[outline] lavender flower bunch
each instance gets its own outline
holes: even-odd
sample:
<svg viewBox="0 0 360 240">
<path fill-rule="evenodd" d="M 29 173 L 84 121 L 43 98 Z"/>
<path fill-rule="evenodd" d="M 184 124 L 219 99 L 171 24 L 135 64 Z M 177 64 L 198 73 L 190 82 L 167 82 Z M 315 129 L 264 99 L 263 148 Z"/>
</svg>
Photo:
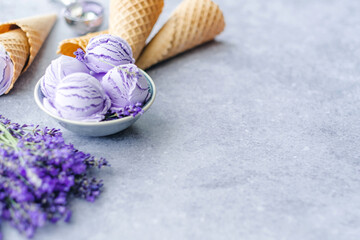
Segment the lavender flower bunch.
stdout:
<svg viewBox="0 0 360 240">
<path fill-rule="evenodd" d="M 119 108 L 117 111 L 113 112 L 109 111 L 105 116 L 104 122 L 105 121 L 109 121 L 117 119 L 121 119 L 130 116 L 135 117 L 138 115 L 142 115 L 144 112 L 142 108 L 143 104 L 141 103 L 135 103 L 137 104 L 127 106 L 124 108 Z"/>
<path fill-rule="evenodd" d="M 68 204 L 70 197 L 79 197 L 92 202 L 100 195 L 103 181 L 88 177 L 88 169 L 95 167 L 99 168 L 109 165 L 105 159 L 96 159 L 92 156 L 75 149 L 73 145 L 65 143 L 60 130 L 46 128 L 42 129 L 27 125 L 21 125 L 11 122 L 0 115 L 0 217 L 0 221 L 7 221 L 20 232 L 24 234 L 29 238 L 33 237 L 37 228 L 44 226 L 46 222 L 57 223 L 61 218 L 68 222 L 72 216 Z M 3 238 L 0 229 L 0 240 Z"/>
</svg>

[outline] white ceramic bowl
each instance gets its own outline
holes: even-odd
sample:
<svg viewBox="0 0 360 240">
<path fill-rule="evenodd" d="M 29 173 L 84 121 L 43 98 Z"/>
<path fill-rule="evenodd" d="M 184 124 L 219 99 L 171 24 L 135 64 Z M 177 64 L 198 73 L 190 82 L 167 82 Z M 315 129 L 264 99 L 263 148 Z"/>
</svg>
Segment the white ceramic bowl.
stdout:
<svg viewBox="0 0 360 240">
<path fill-rule="evenodd" d="M 43 107 L 43 100 L 44 96 L 41 91 L 40 86 L 40 79 L 35 87 L 34 92 L 34 97 L 37 104 L 41 110 L 54 119 L 62 126 L 70 131 L 83 136 L 91 136 L 95 137 L 112 135 L 121 131 L 129 127 L 138 120 L 141 116 L 140 114 L 135 117 L 130 116 L 125 118 L 108 121 L 100 122 L 85 122 L 69 120 L 60 117 L 53 114 Z M 144 113 L 150 108 L 154 101 L 156 96 L 156 88 L 154 83 L 150 76 L 141 70 L 142 74 L 146 77 L 150 88 L 151 97 L 146 103 L 143 108 Z"/>
</svg>

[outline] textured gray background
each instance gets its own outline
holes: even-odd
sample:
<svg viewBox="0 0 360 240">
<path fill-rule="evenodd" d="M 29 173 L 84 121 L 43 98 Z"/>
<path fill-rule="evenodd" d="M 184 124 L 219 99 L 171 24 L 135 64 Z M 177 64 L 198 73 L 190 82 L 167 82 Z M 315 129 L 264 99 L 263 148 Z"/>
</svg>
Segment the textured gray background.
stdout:
<svg viewBox="0 0 360 240">
<path fill-rule="evenodd" d="M 360 1 L 342 0 L 218 0 L 227 20 L 227 30 L 213 42 L 193 50 L 148 71 L 155 81 L 158 89 L 158 97 L 152 108 L 131 128 L 118 135 L 102 138 L 83 138 L 64 130 L 65 138 L 83 150 L 108 159 L 113 168 L 98 174 L 105 180 L 105 192 L 98 201 L 92 204 L 76 199 L 71 206 L 74 212 L 71 224 L 50 225 L 39 231 L 35 239 L 43 240 L 74 239 L 80 240 L 125 239 L 181 240 L 186 239 L 337 239 L 360 239 L 360 154 L 358 144 L 360 140 L 360 13 Z M 54 57 L 58 41 L 74 35 L 60 18 L 32 66 L 19 80 L 11 94 L 0 98 L 0 113 L 14 121 L 25 123 L 38 123 L 44 126 L 61 127 L 37 108 L 33 99 L 32 89 Z M 57 5 L 48 1 L 0 0 L 0 21 L 53 11 L 60 11 Z M 156 29 L 158 29 L 179 2 L 168 0 Z M 24 239 L 14 230 L 4 224 L 5 239 Z"/>
</svg>

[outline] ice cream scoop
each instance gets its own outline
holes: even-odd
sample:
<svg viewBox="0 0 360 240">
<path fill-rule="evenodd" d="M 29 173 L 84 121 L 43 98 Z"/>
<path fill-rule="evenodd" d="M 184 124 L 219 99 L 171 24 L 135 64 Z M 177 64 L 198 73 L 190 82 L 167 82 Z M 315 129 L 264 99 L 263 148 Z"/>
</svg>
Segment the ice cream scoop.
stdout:
<svg viewBox="0 0 360 240">
<path fill-rule="evenodd" d="M 11 59 L 2 45 L 0 43 L 0 95 L 2 95 L 7 91 L 10 86 L 14 73 L 14 65 Z"/>
<path fill-rule="evenodd" d="M 111 102 L 109 98 L 106 94 L 99 81 L 91 75 L 84 73 L 73 73 L 64 78 L 58 85 L 55 90 L 55 95 L 53 101 L 45 98 L 44 103 L 45 108 L 54 113 L 55 112 L 61 117 L 70 120 L 94 122 L 103 120 L 111 105 Z"/>
<path fill-rule="evenodd" d="M 50 99 L 54 97 L 56 87 L 62 79 L 71 74 L 80 72 L 85 73 L 90 73 L 90 71 L 83 62 L 80 61 L 75 58 L 70 57 L 66 56 L 62 56 L 54 60 L 53 60 L 46 70 L 45 74 L 41 81 L 41 91 L 43 92 L 44 96 Z"/>
<path fill-rule="evenodd" d="M 111 109 L 114 113 L 123 110 L 125 107 L 137 104 L 138 103 L 143 103 L 147 98 L 149 94 L 149 87 L 146 79 L 144 75 L 140 73 L 140 72 L 136 65 L 132 64 L 128 64 L 112 68 L 102 79 L 101 83 L 112 102 Z"/>
<path fill-rule="evenodd" d="M 91 71 L 91 73 L 90 74 L 94 77 L 100 81 L 102 81 L 102 79 L 105 75 L 105 73 L 96 73 Z"/>
<path fill-rule="evenodd" d="M 103 34 L 96 37 L 92 38 L 87 46 L 84 61 L 88 68 L 93 71 L 97 73 L 107 73 L 111 69 L 116 66 L 125 64 L 136 63 L 133 57 L 131 48 L 127 42 L 123 39 L 119 37 L 107 34 Z"/>
</svg>

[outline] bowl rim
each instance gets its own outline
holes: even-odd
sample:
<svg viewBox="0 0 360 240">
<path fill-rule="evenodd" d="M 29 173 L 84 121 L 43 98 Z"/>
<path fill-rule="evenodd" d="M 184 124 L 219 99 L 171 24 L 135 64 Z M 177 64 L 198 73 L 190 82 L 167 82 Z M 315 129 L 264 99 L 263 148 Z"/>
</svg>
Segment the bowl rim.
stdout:
<svg viewBox="0 0 360 240">
<path fill-rule="evenodd" d="M 90 20 L 85 20 L 80 18 L 74 17 L 69 14 L 68 13 L 71 8 L 78 4 L 87 3 L 98 5 L 100 8 L 101 9 L 100 14 L 98 14 L 96 19 L 91 20 L 91 21 L 95 21 L 101 18 L 103 18 L 104 14 L 104 6 L 98 2 L 90 0 L 86 0 L 77 2 L 79 1 L 74 2 L 63 8 L 62 14 L 64 18 L 68 19 L 72 21 L 81 22 L 86 22 Z"/>
<path fill-rule="evenodd" d="M 100 122 L 86 122 L 71 120 L 65 119 L 61 117 L 55 115 L 50 112 L 43 106 L 42 102 L 39 98 L 38 94 L 40 90 L 41 77 L 40 79 L 35 86 L 34 91 L 34 98 L 36 103 L 41 110 L 56 120 L 70 124 L 81 126 L 101 126 L 112 125 L 118 123 L 123 123 L 133 119 L 136 118 L 140 117 L 142 115 L 139 115 L 135 117 L 129 116 L 119 119 L 112 120 Z M 143 70 L 139 69 L 145 76 L 150 84 L 153 90 L 151 97 L 148 101 L 143 108 L 144 113 L 149 109 L 154 102 L 156 97 L 156 87 L 154 82 L 150 76 Z"/>
</svg>

